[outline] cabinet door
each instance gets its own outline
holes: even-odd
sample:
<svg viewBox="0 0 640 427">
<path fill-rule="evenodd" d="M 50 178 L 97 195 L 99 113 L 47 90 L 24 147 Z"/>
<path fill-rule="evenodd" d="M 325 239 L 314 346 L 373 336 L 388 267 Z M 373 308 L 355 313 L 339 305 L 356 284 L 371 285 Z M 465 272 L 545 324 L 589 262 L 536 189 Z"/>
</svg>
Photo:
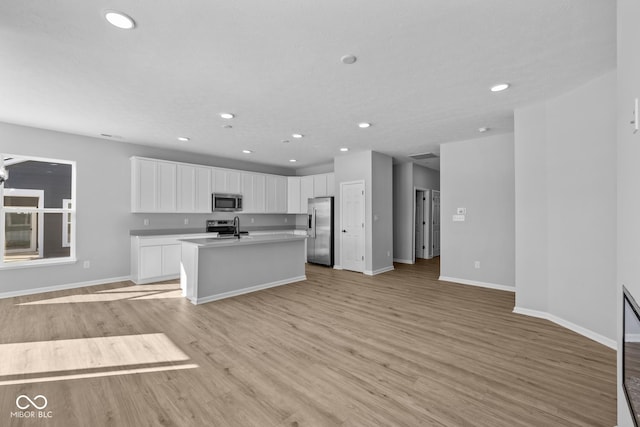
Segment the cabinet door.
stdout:
<svg viewBox="0 0 640 427">
<path fill-rule="evenodd" d="M 195 212 L 202 213 L 208 213 L 212 212 L 212 205 L 211 174 L 211 169 L 206 167 L 195 167 Z"/>
<path fill-rule="evenodd" d="M 158 162 L 158 199 L 157 212 L 176 212 L 176 164 L 163 162 Z"/>
<path fill-rule="evenodd" d="M 287 212 L 291 214 L 303 213 L 299 211 L 301 207 L 300 205 L 301 177 L 287 177 Z"/>
<path fill-rule="evenodd" d="M 196 184 L 196 172 L 195 167 L 186 165 L 177 165 L 177 212 L 195 212 Z"/>
<path fill-rule="evenodd" d="M 158 190 L 157 175 L 157 162 L 150 160 L 132 158 L 131 162 L 132 184 L 132 204 L 131 208 L 132 212 L 152 212 L 156 211 Z"/>
<path fill-rule="evenodd" d="M 226 170 L 218 168 L 213 168 L 212 178 L 212 182 L 213 192 L 218 193 L 228 193 L 227 186 L 227 175 Z"/>
<path fill-rule="evenodd" d="M 276 176 L 272 175 L 266 175 L 266 213 L 273 213 L 277 212 L 276 209 Z"/>
<path fill-rule="evenodd" d="M 162 265 L 163 261 L 162 252 L 162 246 L 148 246 L 140 248 L 140 274 L 139 272 L 140 279 L 143 279 L 162 276 Z"/>
<path fill-rule="evenodd" d="M 174 245 L 166 245 L 162 246 L 162 276 L 166 276 L 170 275 L 174 276 L 180 274 L 181 250 L 181 244 L 176 244 Z"/>
<path fill-rule="evenodd" d="M 305 176 L 301 178 L 301 199 L 300 204 L 301 202 L 300 213 L 307 213 L 308 209 L 308 199 L 314 197 L 314 176 Z"/>
<path fill-rule="evenodd" d="M 276 196 L 275 208 L 277 213 L 287 213 L 287 178 L 283 176 L 275 176 L 276 191 L 275 198 Z"/>
<path fill-rule="evenodd" d="M 243 196 L 243 212 L 247 213 L 251 213 L 255 212 L 255 199 L 254 178 L 254 174 L 246 172 L 241 173 L 242 179 L 242 189 L 241 193 Z"/>
<path fill-rule="evenodd" d="M 313 176 L 314 180 L 314 197 L 323 197 L 327 196 L 327 183 L 326 174 L 321 174 L 319 175 L 315 175 Z"/>
<path fill-rule="evenodd" d="M 234 170 L 227 170 L 227 192 L 234 194 L 241 194 L 241 172 Z"/>
<path fill-rule="evenodd" d="M 334 173 L 331 173 L 327 174 L 327 196 L 335 196 L 335 175 Z"/>
<path fill-rule="evenodd" d="M 254 193 L 255 197 L 254 201 L 255 205 L 254 208 L 254 212 L 260 213 L 264 213 L 266 210 L 266 176 L 263 174 L 256 174 L 253 181 L 254 187 Z"/>
</svg>

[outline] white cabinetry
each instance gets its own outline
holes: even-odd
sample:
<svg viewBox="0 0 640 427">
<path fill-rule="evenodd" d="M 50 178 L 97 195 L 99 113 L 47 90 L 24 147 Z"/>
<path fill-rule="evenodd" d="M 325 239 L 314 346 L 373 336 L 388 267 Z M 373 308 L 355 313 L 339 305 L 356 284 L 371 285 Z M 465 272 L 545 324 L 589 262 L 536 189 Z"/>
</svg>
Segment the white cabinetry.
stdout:
<svg viewBox="0 0 640 427">
<path fill-rule="evenodd" d="M 299 177 L 288 177 L 288 213 L 297 214 L 307 213 L 308 203 L 308 199 L 316 197 L 334 196 L 335 179 L 333 173 L 322 174 Z"/>
<path fill-rule="evenodd" d="M 190 237 L 211 237 L 211 235 L 204 234 L 200 235 L 149 236 L 151 237 L 139 236 L 131 236 L 131 280 L 137 284 L 142 284 L 178 278 L 180 274 L 181 250 L 181 246 L 179 239 Z"/>
<path fill-rule="evenodd" d="M 195 169 L 195 212 L 200 213 L 208 213 L 212 212 L 212 200 L 211 177 L 212 172 L 211 168 L 196 166 Z"/>
<path fill-rule="evenodd" d="M 265 175 L 256 173 L 246 172 L 241 172 L 242 180 L 242 189 L 241 193 L 243 196 L 243 213 L 264 213 L 266 208 L 265 205 Z"/>
<path fill-rule="evenodd" d="M 287 177 L 275 175 L 266 175 L 266 213 L 287 213 Z"/>
<path fill-rule="evenodd" d="M 170 162 L 158 161 L 150 159 L 131 158 L 132 190 L 131 208 L 132 212 L 176 212 L 176 188 L 177 164 Z"/>
<path fill-rule="evenodd" d="M 239 194 L 241 191 L 241 171 L 218 168 L 213 168 L 212 181 L 212 187 L 215 193 L 224 193 Z"/>
<path fill-rule="evenodd" d="M 300 193 L 301 185 L 301 177 L 287 177 L 287 186 L 288 190 L 287 201 L 287 212 L 291 214 L 295 214 L 300 213 L 301 205 L 301 191 Z"/>
</svg>

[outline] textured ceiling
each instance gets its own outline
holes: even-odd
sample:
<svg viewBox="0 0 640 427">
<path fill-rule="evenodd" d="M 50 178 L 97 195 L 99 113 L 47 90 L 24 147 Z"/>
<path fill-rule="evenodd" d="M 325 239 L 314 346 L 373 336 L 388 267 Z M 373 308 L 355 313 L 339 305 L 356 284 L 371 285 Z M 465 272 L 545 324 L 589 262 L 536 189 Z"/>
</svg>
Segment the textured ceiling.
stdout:
<svg viewBox="0 0 640 427">
<path fill-rule="evenodd" d="M 112 1 L 60 0 L 0 1 L 0 121 L 97 137 L 108 133 L 116 140 L 197 152 L 290 168 L 289 159 L 296 158 L 296 168 L 330 162 L 342 146 L 354 151 L 372 148 L 407 162 L 409 153 L 439 152 L 439 143 L 479 137 L 478 127 L 489 127 L 494 134 L 513 131 L 513 109 L 567 91 L 615 67 L 615 2 L 608 0 L 408 0 L 404 1 L 360 0 L 255 0 L 170 2 L 165 0 Z M 107 24 L 102 14 L 109 9 L 121 10 L 136 19 L 137 28 L 129 32 Z M 489 86 L 504 81 L 512 83 L 510 91 L 490 93 Z M 339 58 L 352 53 L 359 59 L 352 65 L 344 65 Z M 219 118 L 220 111 L 237 114 L 230 122 Z M 356 127 L 361 120 L 374 124 L 366 130 Z M 295 131 L 306 135 L 299 141 L 290 137 Z M 191 137 L 189 142 L 177 142 L 178 135 Z M 419 162 L 437 168 L 437 160 Z M 255 151 L 250 155 L 241 154 L 242 148 Z"/>
</svg>

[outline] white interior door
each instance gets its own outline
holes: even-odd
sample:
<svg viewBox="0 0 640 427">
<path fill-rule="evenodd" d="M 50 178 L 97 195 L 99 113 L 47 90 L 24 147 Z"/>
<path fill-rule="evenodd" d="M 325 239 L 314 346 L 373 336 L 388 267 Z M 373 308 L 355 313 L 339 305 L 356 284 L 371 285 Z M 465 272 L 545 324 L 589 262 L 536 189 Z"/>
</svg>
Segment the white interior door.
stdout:
<svg viewBox="0 0 640 427">
<path fill-rule="evenodd" d="M 358 181 L 359 182 L 340 183 L 341 217 L 340 241 L 341 247 L 341 265 L 343 269 L 360 272 L 364 272 L 365 262 L 365 192 L 364 182 Z"/>
<path fill-rule="evenodd" d="M 424 258 L 425 250 L 424 230 L 425 226 L 425 211 L 424 209 L 425 205 L 424 201 L 425 197 L 425 192 L 422 190 L 415 190 L 415 213 L 414 217 L 415 227 L 415 258 Z"/>
<path fill-rule="evenodd" d="M 440 191 L 432 190 L 431 205 L 431 230 L 432 250 L 432 254 L 434 257 L 440 255 Z"/>
</svg>

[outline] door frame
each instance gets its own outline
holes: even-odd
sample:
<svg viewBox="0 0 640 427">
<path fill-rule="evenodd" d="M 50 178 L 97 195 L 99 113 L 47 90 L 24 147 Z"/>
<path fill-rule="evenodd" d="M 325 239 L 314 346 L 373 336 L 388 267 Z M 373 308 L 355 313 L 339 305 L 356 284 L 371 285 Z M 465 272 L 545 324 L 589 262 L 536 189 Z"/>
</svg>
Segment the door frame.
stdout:
<svg viewBox="0 0 640 427">
<path fill-rule="evenodd" d="M 414 186 L 413 192 L 412 213 L 412 223 L 411 240 L 412 260 L 415 265 L 416 261 L 416 229 L 415 225 L 416 219 L 416 199 L 418 191 L 425 192 L 425 199 L 428 193 L 429 199 L 430 201 L 431 189 Z M 427 228 L 426 223 L 423 229 L 424 234 L 423 239 L 424 245 L 427 249 L 428 256 L 426 259 L 432 258 L 430 248 L 429 250 L 430 240 L 430 232 L 431 228 L 430 223 Z M 431 203 L 429 202 L 427 209 L 423 209 L 423 215 L 429 220 L 431 215 L 430 209 Z"/>
<path fill-rule="evenodd" d="M 343 237 L 342 228 L 344 211 L 343 206 L 344 201 L 343 190 L 345 185 L 361 184 L 363 191 L 362 215 L 364 226 L 363 230 L 364 250 L 363 268 L 362 273 L 366 270 L 366 234 L 367 230 L 366 225 L 366 185 L 365 180 L 356 180 L 350 181 L 340 182 L 340 224 L 336 229 L 340 236 L 339 240 L 340 242 L 340 269 L 344 269 L 344 262 Z"/>
</svg>

